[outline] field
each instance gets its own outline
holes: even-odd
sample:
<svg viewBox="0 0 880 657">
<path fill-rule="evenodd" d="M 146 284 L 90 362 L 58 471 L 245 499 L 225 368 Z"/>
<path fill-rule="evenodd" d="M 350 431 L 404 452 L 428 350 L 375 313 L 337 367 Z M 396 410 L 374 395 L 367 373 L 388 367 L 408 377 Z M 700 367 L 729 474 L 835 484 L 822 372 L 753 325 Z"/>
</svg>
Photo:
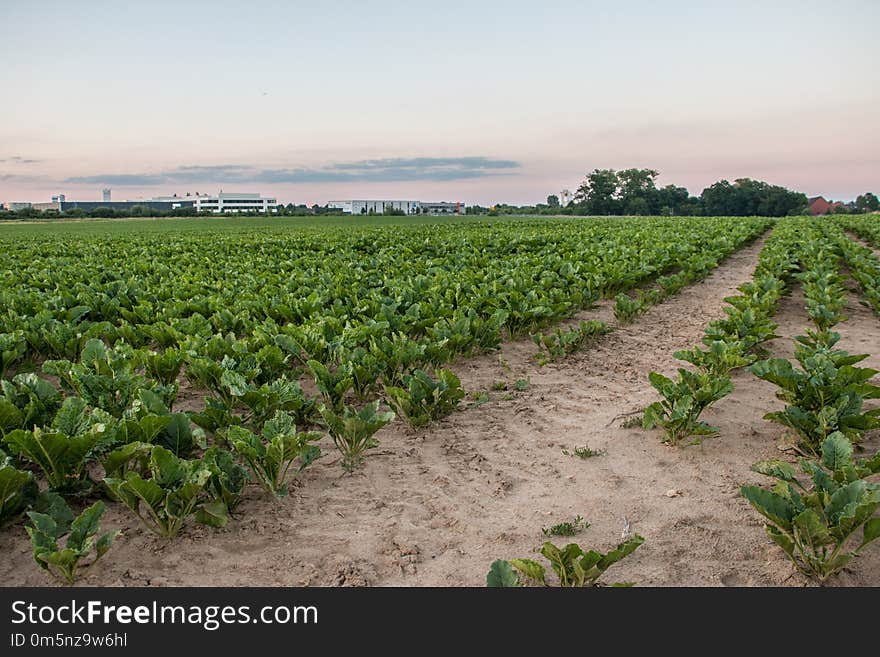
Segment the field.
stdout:
<svg viewBox="0 0 880 657">
<path fill-rule="evenodd" d="M 880 585 L 880 525 L 878 381 L 872 368 L 880 369 L 880 220 L 872 216 L 836 218 L 371 218 L 246 218 L 0 224 L 0 467 L 0 582 L 14 586 L 51 584 L 49 572 L 92 585 L 484 585 L 491 564 L 510 561 L 522 584 L 544 541 L 628 552 L 601 581 L 659 585 Z M 62 549 L 71 519 L 67 507 L 84 518 L 72 527 L 97 540 L 96 521 L 119 535 Z"/>
</svg>

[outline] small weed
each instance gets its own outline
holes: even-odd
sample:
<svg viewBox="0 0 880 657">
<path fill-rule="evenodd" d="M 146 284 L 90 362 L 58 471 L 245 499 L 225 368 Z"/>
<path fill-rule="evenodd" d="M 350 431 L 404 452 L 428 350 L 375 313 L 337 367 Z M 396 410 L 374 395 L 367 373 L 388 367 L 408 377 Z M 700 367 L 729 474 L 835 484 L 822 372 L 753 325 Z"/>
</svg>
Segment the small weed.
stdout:
<svg viewBox="0 0 880 657">
<path fill-rule="evenodd" d="M 586 459 L 597 456 L 603 456 L 607 451 L 603 449 L 597 450 L 591 449 L 588 445 L 576 447 L 571 452 L 565 449 L 562 450 L 563 454 L 567 456 L 576 456 L 582 459 Z"/>
<path fill-rule="evenodd" d="M 510 393 L 506 393 L 499 398 L 503 401 L 510 401 L 516 398 Z"/>
<path fill-rule="evenodd" d="M 574 536 L 591 525 L 581 516 L 577 515 L 573 521 L 569 522 L 563 522 L 552 526 L 548 528 L 542 528 L 543 534 L 547 536 Z"/>
<path fill-rule="evenodd" d="M 502 391 L 507 390 L 508 386 L 507 381 L 494 381 L 491 386 L 491 390 L 496 391 Z"/>
<path fill-rule="evenodd" d="M 488 393 L 484 392 L 471 392 L 472 403 L 471 407 L 476 408 L 490 401 L 490 397 Z"/>
<path fill-rule="evenodd" d="M 521 392 L 527 390 L 530 386 L 530 378 L 524 379 L 518 379 L 514 384 L 514 389 Z"/>
<path fill-rule="evenodd" d="M 636 415 L 623 421 L 620 426 L 623 428 L 632 428 L 641 427 L 643 422 L 643 415 Z"/>
</svg>

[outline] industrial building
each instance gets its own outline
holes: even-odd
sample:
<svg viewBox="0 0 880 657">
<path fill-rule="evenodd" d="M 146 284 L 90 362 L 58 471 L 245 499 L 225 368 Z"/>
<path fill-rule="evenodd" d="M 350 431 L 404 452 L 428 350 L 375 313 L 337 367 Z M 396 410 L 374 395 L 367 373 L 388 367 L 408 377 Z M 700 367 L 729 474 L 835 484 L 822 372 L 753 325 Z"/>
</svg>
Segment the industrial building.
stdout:
<svg viewBox="0 0 880 657">
<path fill-rule="evenodd" d="M 381 214 L 391 211 L 401 211 L 407 214 L 418 214 L 419 208 L 419 202 L 410 200 L 340 200 L 328 202 L 329 207 L 338 209 L 345 214 Z"/>
<path fill-rule="evenodd" d="M 102 192 L 103 201 L 68 201 L 63 193 L 51 197 L 51 202 L 37 203 L 7 203 L 8 209 L 14 210 L 32 208 L 40 211 L 53 210 L 61 212 L 79 209 L 87 212 L 102 208 L 108 208 L 114 210 L 130 210 L 135 207 L 145 207 L 158 212 L 167 212 L 183 208 L 193 208 L 199 211 L 210 211 L 216 213 L 235 213 L 248 212 L 267 213 L 276 211 L 277 203 L 276 198 L 264 197 L 257 193 L 220 193 L 216 195 L 202 194 L 179 196 L 177 195 L 125 201 L 109 201 L 111 191 L 105 188 Z"/>
<path fill-rule="evenodd" d="M 221 192 L 216 195 L 198 195 L 188 198 L 197 211 L 209 211 L 217 213 L 227 213 L 254 212 L 265 213 L 276 211 L 278 201 L 274 198 L 262 197 L 257 193 L 225 193 Z"/>
<path fill-rule="evenodd" d="M 338 200 L 327 203 L 329 207 L 337 209 L 342 213 L 355 215 L 364 214 L 382 214 L 393 211 L 402 212 L 407 215 L 428 214 L 432 215 L 455 214 L 464 214 L 465 206 L 462 202 L 428 202 L 412 200 Z"/>
</svg>

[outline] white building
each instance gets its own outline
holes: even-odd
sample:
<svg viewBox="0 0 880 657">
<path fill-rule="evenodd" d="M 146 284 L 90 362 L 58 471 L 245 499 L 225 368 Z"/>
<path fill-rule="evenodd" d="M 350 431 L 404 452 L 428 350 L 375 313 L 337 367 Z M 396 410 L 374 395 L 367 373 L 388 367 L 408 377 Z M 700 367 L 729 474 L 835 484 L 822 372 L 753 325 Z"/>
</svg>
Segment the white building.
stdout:
<svg viewBox="0 0 880 657">
<path fill-rule="evenodd" d="M 389 211 L 401 211 L 406 215 L 429 214 L 433 215 L 446 214 L 464 214 L 465 204 L 458 202 L 430 202 L 411 200 L 338 200 L 327 203 L 329 207 L 338 209 L 344 214 L 360 215 L 365 214 L 382 214 Z"/>
<path fill-rule="evenodd" d="M 251 212 L 265 213 L 277 211 L 277 199 L 264 197 L 257 193 L 220 193 L 216 195 L 200 195 L 181 197 L 167 197 L 160 199 L 164 201 L 179 202 L 183 205 L 190 205 L 198 211 L 210 211 L 216 213 L 228 213 Z"/>
<path fill-rule="evenodd" d="M 401 211 L 407 214 L 419 214 L 419 201 L 407 200 L 339 200 L 337 201 L 330 201 L 328 205 L 333 208 L 338 208 L 343 214 L 382 214 L 390 210 Z"/>
</svg>

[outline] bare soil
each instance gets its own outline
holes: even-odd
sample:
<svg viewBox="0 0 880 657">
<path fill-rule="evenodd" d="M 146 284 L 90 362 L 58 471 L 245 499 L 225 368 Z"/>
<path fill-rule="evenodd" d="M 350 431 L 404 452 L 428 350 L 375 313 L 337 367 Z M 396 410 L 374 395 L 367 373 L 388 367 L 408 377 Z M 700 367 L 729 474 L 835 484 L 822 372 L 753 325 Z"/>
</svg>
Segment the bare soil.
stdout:
<svg viewBox="0 0 880 657">
<path fill-rule="evenodd" d="M 268 585 L 483 586 L 490 563 L 497 558 L 530 557 L 545 539 L 542 528 L 582 515 L 592 525 L 571 539 L 582 545 L 606 549 L 618 543 L 625 528 L 646 538 L 644 546 L 607 573 L 607 580 L 658 586 L 808 585 L 765 535 L 759 515 L 739 496 L 739 485 L 766 482 L 749 468 L 761 458 L 794 458 L 780 449 L 783 428 L 762 419 L 763 414 L 780 407 L 772 386 L 743 371 L 734 374 L 735 392 L 707 412 L 705 419 L 721 429 L 718 435 L 693 446 L 663 446 L 660 433 L 620 426 L 657 397 L 646 377 L 652 369 L 671 375 L 680 364 L 671 354 L 699 343 L 705 324 L 722 315 L 723 299 L 751 277 L 763 240 L 731 256 L 711 276 L 563 361 L 539 367 L 535 360 L 536 346 L 528 339 L 503 344 L 502 351 L 453 364 L 467 390 L 489 392 L 489 403 L 469 402 L 464 410 L 424 430 L 413 431 L 397 421 L 377 434 L 381 443 L 356 475 L 344 475 L 329 439 L 324 445 L 325 456 L 305 474 L 289 496 L 276 502 L 252 486 L 228 528 L 216 531 L 192 524 L 170 542 L 153 536 L 137 525 L 125 508 L 110 504 L 103 526 L 125 530 L 99 567 L 82 581 L 88 585 Z M 7 585 L 46 585 L 50 580 L 33 564 L 25 531 L 19 526 L 0 532 L 0 581 Z M 850 293 L 849 319 L 839 326 L 842 349 L 871 355 L 866 364 L 880 368 L 880 321 Z M 809 325 L 799 290 L 783 300 L 776 318 L 782 338 L 768 344 L 774 355 L 791 356 L 791 339 Z M 874 544 L 831 585 L 880 585 L 880 546 Z M 584 444 L 606 453 L 585 460 L 562 453 Z M 575 319 L 613 318 L 606 302 Z M 865 445 L 877 451 L 880 439 L 876 434 Z M 515 390 L 517 379 L 528 379 L 527 390 Z"/>
</svg>

